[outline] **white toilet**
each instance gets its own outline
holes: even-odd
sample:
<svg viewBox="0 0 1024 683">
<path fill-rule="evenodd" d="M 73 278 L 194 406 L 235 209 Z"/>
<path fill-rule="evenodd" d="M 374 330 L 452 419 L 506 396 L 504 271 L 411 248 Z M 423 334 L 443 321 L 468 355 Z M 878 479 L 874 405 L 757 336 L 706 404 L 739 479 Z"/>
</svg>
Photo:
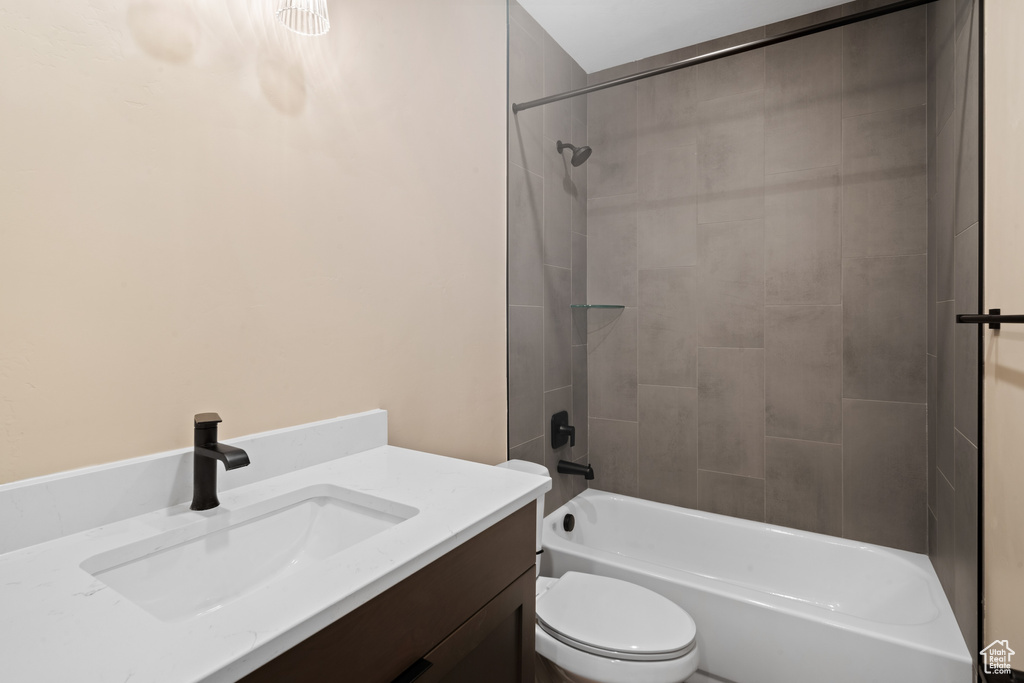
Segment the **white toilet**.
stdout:
<svg viewBox="0 0 1024 683">
<path fill-rule="evenodd" d="M 584 573 L 568 572 L 558 579 L 539 576 L 540 564 L 538 557 L 536 645 L 536 652 L 558 670 L 565 679 L 578 683 L 682 683 L 696 672 L 699 658 L 694 621 L 682 608 L 657 593 L 626 581 Z M 545 466 L 525 461 L 509 461 L 498 466 L 542 476 L 550 476 Z M 542 550 L 543 495 L 538 499 L 537 550 Z"/>
</svg>

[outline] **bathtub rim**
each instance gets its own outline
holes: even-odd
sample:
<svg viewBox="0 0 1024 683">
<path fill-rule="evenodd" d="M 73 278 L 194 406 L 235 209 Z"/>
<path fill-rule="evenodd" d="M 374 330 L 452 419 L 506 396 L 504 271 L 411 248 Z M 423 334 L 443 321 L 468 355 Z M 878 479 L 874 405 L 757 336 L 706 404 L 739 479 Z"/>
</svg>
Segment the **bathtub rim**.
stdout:
<svg viewBox="0 0 1024 683">
<path fill-rule="evenodd" d="M 562 553 L 582 559 L 593 558 L 623 571 L 636 571 L 660 580 L 678 583 L 687 576 L 696 579 L 682 582 L 725 599 L 737 599 L 786 615 L 823 623 L 835 628 L 863 636 L 878 638 L 923 652 L 952 658 L 970 664 L 972 660 L 969 648 L 963 637 L 942 587 L 927 555 L 838 537 L 651 501 L 619 493 L 587 489 L 545 516 L 542 539 L 545 562 L 550 562 L 553 553 Z M 896 624 L 881 622 L 736 584 L 724 580 L 573 542 L 557 532 L 561 517 L 572 511 L 568 507 L 581 499 L 588 500 L 601 498 L 624 501 L 633 504 L 685 514 L 717 524 L 722 523 L 739 528 L 779 531 L 838 546 L 893 555 L 923 575 L 938 613 L 932 620 L 916 624 Z M 577 513 L 577 524 L 581 523 Z"/>
</svg>

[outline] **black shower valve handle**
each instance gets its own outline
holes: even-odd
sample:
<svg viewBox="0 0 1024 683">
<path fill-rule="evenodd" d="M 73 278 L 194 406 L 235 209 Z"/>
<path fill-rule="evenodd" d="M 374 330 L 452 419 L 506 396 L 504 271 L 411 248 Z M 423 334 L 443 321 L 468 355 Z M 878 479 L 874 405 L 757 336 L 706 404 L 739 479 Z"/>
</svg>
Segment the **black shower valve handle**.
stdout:
<svg viewBox="0 0 1024 683">
<path fill-rule="evenodd" d="M 550 434 L 550 440 L 552 449 L 557 449 L 562 447 L 568 442 L 571 448 L 575 446 L 575 437 L 576 431 L 575 427 L 569 424 L 569 416 L 567 411 L 561 411 L 552 415 L 550 425 L 551 429 Z"/>
<path fill-rule="evenodd" d="M 576 430 L 575 426 L 567 426 L 563 425 L 559 427 L 561 434 L 567 434 L 569 438 L 569 447 L 575 447 L 576 434 Z"/>
</svg>

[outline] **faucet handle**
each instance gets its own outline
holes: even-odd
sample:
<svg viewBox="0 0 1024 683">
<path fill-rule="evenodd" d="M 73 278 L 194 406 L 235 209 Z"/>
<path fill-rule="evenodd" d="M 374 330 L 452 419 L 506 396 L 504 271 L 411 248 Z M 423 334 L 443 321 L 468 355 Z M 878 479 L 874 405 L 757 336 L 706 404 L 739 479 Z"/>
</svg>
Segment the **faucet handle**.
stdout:
<svg viewBox="0 0 1024 683">
<path fill-rule="evenodd" d="M 201 413 L 194 416 L 195 429 L 205 429 L 213 427 L 222 422 L 220 416 L 216 413 Z"/>
</svg>

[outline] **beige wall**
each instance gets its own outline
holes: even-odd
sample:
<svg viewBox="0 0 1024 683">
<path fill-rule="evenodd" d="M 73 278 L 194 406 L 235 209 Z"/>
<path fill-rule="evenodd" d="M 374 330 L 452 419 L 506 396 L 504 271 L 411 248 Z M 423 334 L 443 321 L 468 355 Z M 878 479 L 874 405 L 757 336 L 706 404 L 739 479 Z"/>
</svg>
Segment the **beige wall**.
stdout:
<svg viewBox="0 0 1024 683">
<path fill-rule="evenodd" d="M 487 462 L 504 459 L 506 432 L 505 289 L 505 164 L 506 30 L 503 0 L 330 0 L 333 28 L 325 38 L 300 38 L 273 24 L 270 3 L 186 0 L 0 1 L 0 483 L 188 445 L 193 412 L 220 411 L 224 438 L 380 407 L 390 410 L 391 443 Z"/>
<path fill-rule="evenodd" d="M 984 570 L 986 612 L 984 640 L 1007 639 L 1019 653 L 1024 643 L 1024 510 L 1021 499 L 1024 488 L 1024 327 L 1008 324 L 999 333 L 986 332 L 985 422 L 984 427 Z M 1020 259 L 1024 251 L 1024 202 L 1021 189 L 1024 184 L 1024 77 L 1020 68 L 1024 61 L 1024 44 L 1020 39 L 1020 29 L 1024 24 L 1024 4 L 1017 0 L 991 0 L 986 3 L 985 30 L 985 185 L 985 307 L 999 307 L 1005 313 L 1024 313 L 1024 271 Z"/>
</svg>

